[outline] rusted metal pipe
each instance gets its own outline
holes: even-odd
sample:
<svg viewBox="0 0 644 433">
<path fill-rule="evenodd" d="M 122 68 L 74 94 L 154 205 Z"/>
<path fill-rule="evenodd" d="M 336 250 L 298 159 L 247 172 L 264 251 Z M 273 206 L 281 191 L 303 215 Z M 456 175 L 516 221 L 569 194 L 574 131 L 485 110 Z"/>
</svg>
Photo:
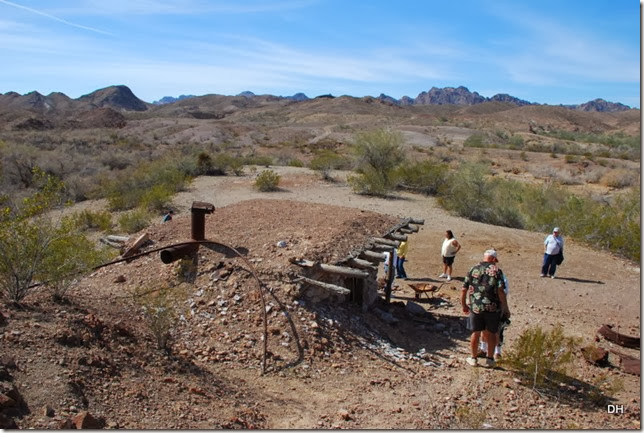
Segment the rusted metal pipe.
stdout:
<svg viewBox="0 0 644 433">
<path fill-rule="evenodd" d="M 206 202 L 199 202 L 195 201 L 192 205 L 191 212 L 192 216 L 191 221 L 191 235 L 193 240 L 205 240 L 205 215 L 213 213 L 215 209 L 214 205 Z"/>
<path fill-rule="evenodd" d="M 161 261 L 166 264 L 168 264 L 180 259 L 191 255 L 197 251 L 199 247 L 199 243 L 193 243 L 189 244 L 167 248 L 161 251 L 160 254 Z"/>
</svg>

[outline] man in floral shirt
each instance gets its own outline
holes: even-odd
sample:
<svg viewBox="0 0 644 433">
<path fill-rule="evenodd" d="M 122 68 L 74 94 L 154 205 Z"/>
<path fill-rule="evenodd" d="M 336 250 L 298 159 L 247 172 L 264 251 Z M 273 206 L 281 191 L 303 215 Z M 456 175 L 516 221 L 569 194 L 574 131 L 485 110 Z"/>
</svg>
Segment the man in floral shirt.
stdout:
<svg viewBox="0 0 644 433">
<path fill-rule="evenodd" d="M 495 367 L 495 362 L 493 357 L 501 315 L 510 318 L 510 312 L 504 290 L 505 286 L 503 271 L 498 267 L 497 251 L 491 249 L 484 252 L 483 261 L 471 268 L 464 280 L 461 295 L 461 302 L 464 314 L 469 314 L 469 324 L 472 331 L 470 345 L 472 355 L 465 360 L 468 364 L 474 366 L 478 365 L 477 354 L 481 332 L 485 333 L 487 344 L 487 357 L 484 362 L 483 367 Z"/>
</svg>

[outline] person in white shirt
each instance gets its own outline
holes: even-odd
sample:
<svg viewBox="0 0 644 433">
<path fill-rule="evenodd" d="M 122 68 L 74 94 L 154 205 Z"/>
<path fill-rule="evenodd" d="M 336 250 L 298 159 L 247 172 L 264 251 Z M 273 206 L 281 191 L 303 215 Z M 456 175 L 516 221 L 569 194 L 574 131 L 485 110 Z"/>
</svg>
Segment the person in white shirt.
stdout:
<svg viewBox="0 0 644 433">
<path fill-rule="evenodd" d="M 451 281 L 451 277 L 453 268 L 453 264 L 455 256 L 461 248 L 461 246 L 455 238 L 451 230 L 447 230 L 445 235 L 445 239 L 443 242 L 441 250 L 443 265 L 443 273 L 439 274 L 439 278 L 446 278 L 447 281 Z"/>
<path fill-rule="evenodd" d="M 544 242 L 544 254 L 542 267 L 540 276 L 544 277 L 548 276 L 554 279 L 557 265 L 561 263 L 561 259 L 563 256 L 563 251 L 564 241 L 560 233 L 559 227 L 555 227 L 550 235 L 547 236 Z"/>
</svg>

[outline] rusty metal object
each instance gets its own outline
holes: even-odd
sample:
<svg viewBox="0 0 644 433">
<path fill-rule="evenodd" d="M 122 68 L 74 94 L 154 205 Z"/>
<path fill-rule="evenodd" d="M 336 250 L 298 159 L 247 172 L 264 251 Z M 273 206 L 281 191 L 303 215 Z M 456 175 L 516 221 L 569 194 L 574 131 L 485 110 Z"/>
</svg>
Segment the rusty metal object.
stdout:
<svg viewBox="0 0 644 433">
<path fill-rule="evenodd" d="M 604 349 L 599 347 L 593 346 L 587 346 L 581 348 L 581 352 L 585 360 L 590 363 L 598 366 L 605 367 L 609 365 L 608 357 L 609 353 Z"/>
<path fill-rule="evenodd" d="M 162 263 L 168 264 L 185 257 L 188 257 L 192 255 L 198 250 L 199 244 L 197 243 L 191 243 L 183 245 L 167 248 L 160 252 L 160 256 Z"/>
<path fill-rule="evenodd" d="M 415 292 L 414 296 L 416 300 L 420 300 L 423 293 L 429 300 L 430 298 L 428 294 L 430 292 L 433 298 L 434 294 L 440 290 L 445 283 L 444 283 L 439 286 L 427 283 L 412 283 L 408 284 Z"/>
<path fill-rule="evenodd" d="M 192 216 L 191 221 L 191 235 L 193 240 L 205 240 L 205 215 L 213 213 L 215 209 L 214 205 L 204 202 L 200 202 L 196 201 L 192 203 L 191 212 Z"/>
<path fill-rule="evenodd" d="M 635 337 L 624 335 L 612 330 L 612 325 L 604 325 L 596 332 L 601 335 L 606 339 L 612 342 L 628 348 L 640 349 L 640 337 Z"/>
<path fill-rule="evenodd" d="M 634 357 L 617 351 L 612 349 L 608 350 L 614 354 L 620 357 L 622 368 L 626 373 L 634 374 L 640 376 L 641 367 L 641 363 L 640 359 Z"/>
</svg>

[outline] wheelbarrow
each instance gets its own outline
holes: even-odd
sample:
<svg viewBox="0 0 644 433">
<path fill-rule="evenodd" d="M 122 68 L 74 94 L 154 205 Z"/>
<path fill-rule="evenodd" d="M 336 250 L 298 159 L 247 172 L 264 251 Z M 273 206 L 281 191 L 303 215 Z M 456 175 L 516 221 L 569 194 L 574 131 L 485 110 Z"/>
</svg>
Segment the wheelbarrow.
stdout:
<svg viewBox="0 0 644 433">
<path fill-rule="evenodd" d="M 439 286 L 434 285 L 429 283 L 411 283 L 407 284 L 414 290 L 414 297 L 416 300 L 420 300 L 423 294 L 427 297 L 427 300 L 433 298 L 435 293 L 439 291 L 445 283 L 443 283 Z M 431 298 L 430 298 L 429 293 L 431 293 Z"/>
</svg>

